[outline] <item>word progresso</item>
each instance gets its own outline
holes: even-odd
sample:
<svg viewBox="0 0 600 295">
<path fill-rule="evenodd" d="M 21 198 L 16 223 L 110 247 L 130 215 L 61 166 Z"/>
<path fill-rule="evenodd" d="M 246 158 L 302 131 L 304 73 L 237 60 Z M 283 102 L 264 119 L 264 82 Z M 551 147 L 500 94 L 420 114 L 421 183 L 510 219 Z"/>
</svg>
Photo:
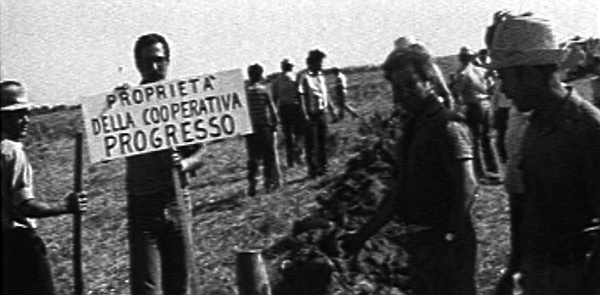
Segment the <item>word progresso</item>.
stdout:
<svg viewBox="0 0 600 295">
<path fill-rule="evenodd" d="M 242 103 L 238 94 L 234 92 L 227 94 L 173 102 L 168 104 L 155 105 L 143 109 L 139 112 L 133 113 L 128 111 L 114 114 L 104 114 L 96 118 L 91 119 L 92 132 L 94 136 L 102 136 L 104 145 L 105 157 L 110 158 L 116 153 L 123 155 L 136 153 L 149 149 L 158 149 L 201 141 L 211 138 L 218 138 L 236 133 L 236 126 L 235 119 L 229 112 L 243 107 Z"/>
</svg>

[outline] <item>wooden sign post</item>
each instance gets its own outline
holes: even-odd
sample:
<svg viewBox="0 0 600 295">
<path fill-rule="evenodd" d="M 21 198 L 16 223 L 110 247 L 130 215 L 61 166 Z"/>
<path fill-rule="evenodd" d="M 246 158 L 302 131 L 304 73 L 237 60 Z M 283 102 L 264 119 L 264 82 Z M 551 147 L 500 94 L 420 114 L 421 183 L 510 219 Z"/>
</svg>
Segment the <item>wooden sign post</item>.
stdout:
<svg viewBox="0 0 600 295">
<path fill-rule="evenodd" d="M 82 213 L 77 213 L 73 215 L 73 258 L 74 292 L 75 295 L 84 295 L 83 269 L 81 243 L 81 234 L 82 230 L 81 226 L 82 220 Z M 76 133 L 75 149 L 74 172 L 74 187 L 73 189 L 75 193 L 80 193 L 82 189 L 83 160 L 82 158 L 83 148 L 82 133 Z"/>
</svg>

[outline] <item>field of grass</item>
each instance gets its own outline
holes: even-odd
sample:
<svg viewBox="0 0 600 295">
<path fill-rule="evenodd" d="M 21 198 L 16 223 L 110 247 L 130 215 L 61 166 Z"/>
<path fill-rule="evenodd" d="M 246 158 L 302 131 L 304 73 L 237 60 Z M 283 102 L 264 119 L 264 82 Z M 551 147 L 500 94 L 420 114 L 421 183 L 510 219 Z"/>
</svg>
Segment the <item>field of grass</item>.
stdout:
<svg viewBox="0 0 600 295">
<path fill-rule="evenodd" d="M 317 179 L 306 179 L 305 167 L 289 169 L 282 166 L 285 184 L 281 190 L 268 194 L 260 191 L 256 197 L 245 197 L 246 154 L 243 140 L 239 138 L 208 145 L 204 165 L 198 172 L 198 177 L 191 179 L 193 227 L 195 260 L 204 294 L 235 294 L 235 247 L 244 248 L 268 247 L 290 233 L 293 222 L 307 216 L 317 208 L 316 196 L 328 193 L 333 179 L 344 171 L 346 163 L 350 157 L 376 140 L 376 135 L 357 131 L 367 123 L 360 120 L 345 119 L 346 121 L 330 125 L 330 175 Z M 117 160 L 109 163 L 91 165 L 87 161 L 84 167 L 84 188 L 89 192 L 90 208 L 83 221 L 83 254 L 86 294 L 128 294 L 128 254 L 125 192 L 124 187 L 124 160 Z M 70 109 L 32 117 L 32 126 L 26 144 L 35 173 L 36 195 L 49 201 L 57 200 L 72 189 L 74 134 L 83 127 L 79 110 Z M 503 267 L 509 249 L 508 215 L 506 197 L 501 186 L 485 187 L 475 205 L 480 253 L 479 271 L 477 277 L 480 294 L 489 294 Z M 72 224 L 70 216 L 45 219 L 40 225 L 40 234 L 46 241 L 52 263 L 58 294 L 72 294 Z M 349 102 L 366 118 L 389 115 L 391 92 L 379 71 L 349 73 Z M 440 62 L 444 71 L 450 71 L 456 65 L 451 58 Z M 579 88 L 585 89 L 585 83 L 580 82 Z M 280 158 L 284 155 L 280 148 Z"/>
</svg>

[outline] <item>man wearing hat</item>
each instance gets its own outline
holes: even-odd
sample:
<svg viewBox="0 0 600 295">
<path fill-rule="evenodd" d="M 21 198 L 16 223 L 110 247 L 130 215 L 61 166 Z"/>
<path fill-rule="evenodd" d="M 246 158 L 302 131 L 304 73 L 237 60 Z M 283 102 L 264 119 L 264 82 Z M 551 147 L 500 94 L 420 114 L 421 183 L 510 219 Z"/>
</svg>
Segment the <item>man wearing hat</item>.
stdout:
<svg viewBox="0 0 600 295">
<path fill-rule="evenodd" d="M 46 254 L 46 246 L 36 232 L 36 222 L 34 218 L 42 218 L 66 214 L 81 213 L 87 211 L 87 200 L 86 193 L 69 193 L 61 202 L 47 203 L 35 198 L 33 190 L 33 171 L 23 147 L 21 140 L 26 136 L 29 123 L 29 111 L 32 106 L 28 101 L 24 88 L 18 81 L 5 81 L 0 83 L 1 93 L 1 170 L 2 226 L 3 294 L 10 295 L 43 295 L 54 294 L 54 288 L 50 263 Z"/>
<path fill-rule="evenodd" d="M 498 160 L 490 136 L 490 96 L 491 82 L 488 78 L 485 69 L 474 65 L 473 62 L 475 55 L 469 48 L 462 46 L 458 56 L 461 66 L 454 75 L 455 79 L 453 86 L 453 92 L 458 102 L 464 106 L 464 114 L 474 139 L 474 162 L 476 174 L 482 183 L 488 183 L 492 184 L 500 182 Z"/>
<path fill-rule="evenodd" d="M 278 113 L 280 118 L 283 131 L 287 163 L 288 167 L 292 167 L 296 164 L 300 164 L 301 146 L 301 142 L 303 137 L 305 122 L 300 103 L 300 99 L 298 93 L 298 86 L 295 75 L 292 71 L 294 66 L 288 59 L 284 59 L 281 63 L 281 68 L 282 72 L 276 77 L 271 86 L 273 100 L 278 108 Z"/>
<path fill-rule="evenodd" d="M 561 84 L 558 74 L 558 66 L 564 55 L 556 40 L 555 31 L 550 21 L 529 14 L 516 16 L 505 13 L 496 13 L 495 22 L 488 30 L 486 41 L 491 51 L 491 62 L 488 67 L 497 71 L 503 84 L 502 89 L 512 101 L 517 110 L 524 112 L 532 112 L 522 143 L 520 168 L 522 172 L 525 195 L 521 224 L 524 238 L 517 270 L 521 272 L 523 294 L 599 294 L 600 270 L 589 265 L 598 265 L 598 261 L 589 261 L 592 256 L 597 260 L 600 255 L 592 253 L 600 248 L 589 233 L 589 228 L 600 221 L 600 111 L 576 94 L 574 90 Z"/>
<path fill-rule="evenodd" d="M 337 119 L 329 99 L 325 77 L 322 71 L 322 65 L 326 54 L 317 49 L 309 52 L 306 62 L 307 66 L 307 71 L 299 75 L 299 90 L 301 101 L 302 110 L 307 122 L 305 130 L 305 154 L 308 171 L 308 176 L 311 178 L 324 175 L 327 170 L 327 156 L 326 152 L 327 124 L 326 112 L 328 110 L 334 121 Z"/>
</svg>

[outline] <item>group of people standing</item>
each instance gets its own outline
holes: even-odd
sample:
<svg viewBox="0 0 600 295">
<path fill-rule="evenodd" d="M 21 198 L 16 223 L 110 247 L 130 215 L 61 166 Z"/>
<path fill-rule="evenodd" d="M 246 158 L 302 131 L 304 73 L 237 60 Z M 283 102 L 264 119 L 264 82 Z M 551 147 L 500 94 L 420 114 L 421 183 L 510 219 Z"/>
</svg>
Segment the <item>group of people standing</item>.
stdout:
<svg viewBox="0 0 600 295">
<path fill-rule="evenodd" d="M 277 126 L 281 124 L 284 140 L 287 167 L 293 167 L 306 163 L 309 179 L 325 175 L 328 169 L 327 148 L 328 120 L 335 122 L 344 118 L 346 112 L 357 118 L 358 114 L 346 103 L 347 83 L 345 75 L 337 68 L 332 69 L 335 79 L 333 84 L 335 100 L 331 100 L 322 64 L 327 55 L 318 49 L 309 51 L 306 61 L 307 68 L 296 75 L 293 71 L 294 65 L 286 58 L 281 63 L 281 72 L 272 81 L 269 89 L 263 84 L 263 69 L 258 63 L 248 67 L 249 82 L 246 88 L 250 116 L 254 133 L 245 136 L 248 155 L 248 195 L 253 197 L 256 193 L 257 177 L 259 164 L 262 160 L 264 187 L 267 192 L 276 189 L 281 185 L 276 137 Z M 304 163 L 301 157 L 304 152 Z M 338 107 L 333 107 L 335 101 Z"/>
<path fill-rule="evenodd" d="M 516 16 L 502 11 L 496 15 L 485 36 L 491 61 L 482 63 L 501 83 L 498 89 L 515 105 L 509 115 L 507 141 L 507 173 L 504 180 L 509 194 L 512 252 L 507 272 L 498 285 L 497 294 L 551 294 L 594 295 L 600 291 L 600 248 L 597 235 L 600 219 L 600 110 L 578 96 L 572 88 L 564 86 L 556 74 L 563 55 L 557 44 L 554 29 L 549 21 L 529 14 Z M 486 157 L 479 154 L 490 147 L 486 134 L 485 93 L 478 67 L 472 66 L 466 49 L 456 86 L 450 87 L 464 107 L 464 116 L 452 110 L 452 98 L 431 53 L 421 42 L 401 37 L 382 65 L 384 77 L 392 85 L 393 103 L 408 114 L 397 145 L 397 188 L 385 197 L 377 211 L 364 227 L 342 238 L 341 247 L 347 254 L 356 253 L 369 238 L 394 217 L 410 225 L 404 249 L 408 252 L 412 294 L 476 294 L 475 283 L 477 248 L 473 207 L 481 181 L 490 179 L 491 164 L 484 168 Z M 202 146 L 195 146 L 182 150 L 168 150 L 130 157 L 126 162 L 126 183 L 131 295 L 159 294 L 172 295 L 188 294 L 194 270 L 187 237 L 191 227 L 184 216 L 187 209 L 177 195 L 174 172 L 192 171 L 201 165 Z M 259 160 L 264 162 L 265 189 L 272 190 L 280 186 L 275 139 L 276 125 L 283 124 L 288 167 L 302 163 L 298 142 L 303 138 L 305 159 L 309 178 L 327 173 L 327 111 L 336 121 L 322 70 L 323 52 L 313 49 L 306 58 L 307 70 L 294 77 L 290 61 L 282 61 L 282 72 L 273 82 L 271 91 L 261 84 L 263 69 L 259 64 L 248 67 L 249 82 L 246 88 L 254 133 L 247 136 L 249 195 L 255 194 Z M 20 141 L 26 135 L 30 105 L 20 82 L 6 81 L 1 83 L 2 160 L 3 294 L 36 295 L 54 294 L 52 279 L 44 244 L 35 232 L 35 223 L 30 219 L 70 213 L 78 214 L 88 210 L 86 193 L 71 194 L 56 204 L 37 201 L 33 193 L 32 170 Z M 134 48 L 135 62 L 143 84 L 165 80 L 170 62 L 170 48 L 164 36 L 149 34 L 138 38 Z M 345 93 L 344 86 L 335 86 L 337 95 Z"/>
</svg>

